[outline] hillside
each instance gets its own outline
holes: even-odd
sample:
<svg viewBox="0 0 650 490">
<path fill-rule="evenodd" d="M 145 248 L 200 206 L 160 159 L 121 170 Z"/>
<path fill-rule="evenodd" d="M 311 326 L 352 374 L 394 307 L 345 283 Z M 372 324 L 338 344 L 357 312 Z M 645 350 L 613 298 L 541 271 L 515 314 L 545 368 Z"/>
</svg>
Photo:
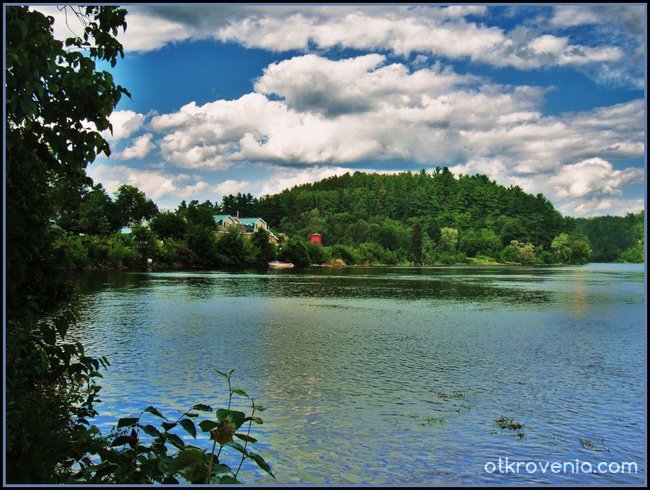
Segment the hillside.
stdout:
<svg viewBox="0 0 650 490">
<path fill-rule="evenodd" d="M 406 259 L 418 241 L 414 227 L 421 229 L 424 252 L 444 249 L 448 252 L 460 252 L 470 257 L 481 255 L 497 256 L 514 240 L 522 244 L 530 243 L 539 251 L 551 251 L 552 240 L 567 229 L 567 222 L 543 195 L 532 196 L 518 187 L 504 187 L 482 175 L 456 177 L 445 167 L 430 173 L 369 174 L 357 172 L 329 178 L 315 183 L 301 185 L 272 196 L 264 196 L 255 202 L 254 213 L 265 217 L 272 226 L 287 234 L 307 236 L 316 232 L 322 234 L 325 245 L 345 245 L 357 247 L 364 243 L 374 243 Z"/>
</svg>

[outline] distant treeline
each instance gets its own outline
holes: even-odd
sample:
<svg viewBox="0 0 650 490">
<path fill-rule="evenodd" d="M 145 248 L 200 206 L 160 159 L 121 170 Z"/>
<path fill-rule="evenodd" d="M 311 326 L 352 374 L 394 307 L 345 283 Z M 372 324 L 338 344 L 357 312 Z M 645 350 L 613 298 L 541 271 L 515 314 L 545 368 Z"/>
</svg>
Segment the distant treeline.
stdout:
<svg viewBox="0 0 650 490">
<path fill-rule="evenodd" d="M 613 216 L 603 216 L 588 218 L 578 218 L 574 219 L 575 230 L 587 236 L 591 244 L 592 252 L 591 262 L 644 262 L 644 211 L 635 214 L 629 213 L 625 217 Z"/>
<path fill-rule="evenodd" d="M 294 187 L 275 195 L 256 198 L 249 194 L 225 195 L 220 203 L 184 201 L 173 211 L 159 211 L 156 205 L 134 186 L 122 185 L 112 200 L 100 184 L 86 189 L 77 205 L 60 215 L 57 224 L 68 233 L 61 234 L 73 267 L 89 266 L 130 267 L 142 266 L 149 257 L 158 265 L 211 267 L 264 265 L 275 258 L 303 266 L 313 264 L 427 265 L 472 262 L 498 262 L 528 264 L 585 263 L 591 261 L 643 262 L 643 213 L 622 217 L 564 218 L 542 194 L 530 195 L 517 186 L 504 187 L 482 175 L 456 177 L 446 168 L 437 168 L 434 172 L 404 173 L 387 175 L 356 172 Z M 216 234 L 215 214 L 238 214 L 243 217 L 261 217 L 284 239 L 277 247 L 268 243 L 268 236 L 261 232 L 251 240 L 245 238 L 239 229 L 233 228 L 226 233 Z M 309 244 L 308 236 L 318 232 L 323 238 L 323 246 Z M 130 235 L 118 232 L 123 226 L 132 226 Z"/>
</svg>

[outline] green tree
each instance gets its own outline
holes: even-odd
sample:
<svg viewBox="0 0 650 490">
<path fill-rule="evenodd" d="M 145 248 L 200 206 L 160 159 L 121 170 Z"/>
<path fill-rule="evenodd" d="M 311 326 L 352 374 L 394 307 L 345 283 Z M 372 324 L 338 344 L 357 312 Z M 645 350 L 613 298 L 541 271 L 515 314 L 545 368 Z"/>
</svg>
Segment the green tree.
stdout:
<svg viewBox="0 0 650 490">
<path fill-rule="evenodd" d="M 251 238 L 251 242 L 255 251 L 255 261 L 259 266 L 264 266 L 275 259 L 276 252 L 275 247 L 276 246 L 269 242 L 270 234 L 264 228 L 258 228 L 253 234 Z"/>
<path fill-rule="evenodd" d="M 162 248 L 154 234 L 149 227 L 141 225 L 133 225 L 131 233 L 134 245 L 137 251 L 140 265 L 147 266 L 147 259 L 156 259 L 162 253 Z"/>
<path fill-rule="evenodd" d="M 213 266 L 218 264 L 219 260 L 217 246 L 217 242 L 213 227 L 202 225 L 188 224 L 185 239 L 187 246 L 193 254 L 192 261 L 197 264 L 205 266 Z"/>
<path fill-rule="evenodd" d="M 294 263 L 296 267 L 303 267 L 311 265 L 311 261 L 309 253 L 308 242 L 298 236 L 294 236 L 282 244 L 282 245 L 278 253 L 278 258 L 283 261 Z"/>
<path fill-rule="evenodd" d="M 176 213 L 168 211 L 162 211 L 151 219 L 150 224 L 151 229 L 163 240 L 169 238 L 181 239 L 185 234 L 187 230 L 187 225 L 184 219 Z"/>
<path fill-rule="evenodd" d="M 512 240 L 504 249 L 502 253 L 502 259 L 507 262 L 513 262 L 527 265 L 530 264 L 534 264 L 536 260 L 535 248 L 533 244 L 529 243 L 521 243 L 516 240 Z"/>
<path fill-rule="evenodd" d="M 452 253 L 456 251 L 458 243 L 458 230 L 453 228 L 443 227 L 440 231 L 440 237 L 439 248 L 444 252 L 448 253 Z"/>
<path fill-rule="evenodd" d="M 187 206 L 184 206 L 184 200 L 177 212 L 178 215 L 183 217 L 188 224 L 193 225 L 197 225 L 209 227 L 216 229 L 216 224 L 214 220 L 214 215 L 218 213 L 218 207 L 207 200 L 201 203 L 196 200 L 192 200 Z"/>
<path fill-rule="evenodd" d="M 74 310 L 65 306 L 70 297 L 69 276 L 63 250 L 57 248 L 62 232 L 51 224 L 64 206 L 59 189 L 66 187 L 71 202 L 78 202 L 72 194 L 93 183 L 85 174 L 85 168 L 99 153 L 110 154 L 110 148 L 100 132 L 111 128 L 109 116 L 126 89 L 115 85 L 110 73 L 96 70 L 95 60 L 105 60 L 114 66 L 123 48 L 115 38 L 119 28 L 126 28 L 125 9 L 108 6 L 79 8 L 79 14 L 86 22 L 83 35 L 63 42 L 53 37 L 52 18 L 23 6 L 7 6 L 6 11 L 6 199 L 7 213 L 6 264 L 6 451 L 7 481 L 11 483 L 56 483 L 66 479 L 91 442 L 91 436 L 84 421 L 94 415 L 95 390 L 81 392 L 80 386 L 94 386 L 91 375 L 99 366 L 99 362 L 85 355 L 81 345 L 64 341 L 66 332 L 76 317 Z"/>
<path fill-rule="evenodd" d="M 587 238 L 583 235 L 575 233 L 570 234 L 562 233 L 553 239 L 551 244 L 551 248 L 558 262 L 566 264 L 583 264 L 589 262 L 591 254 L 591 249 Z"/>
<path fill-rule="evenodd" d="M 220 233 L 217 239 L 216 248 L 219 260 L 222 264 L 230 266 L 243 266 L 254 262 L 254 252 L 253 247 L 249 241 L 244 237 L 238 225 L 231 225 L 226 233 Z"/>
<path fill-rule="evenodd" d="M 131 185 L 123 184 L 117 190 L 115 202 L 120 219 L 121 226 L 132 226 L 142 222 L 142 220 L 148 220 L 152 218 L 159 212 L 157 206 L 152 200 L 147 198 L 144 192 Z"/>
<path fill-rule="evenodd" d="M 483 228 L 479 230 L 468 230 L 462 233 L 459 240 L 459 249 L 468 256 L 475 257 L 478 255 L 484 255 L 492 257 L 496 257 L 501 249 L 501 241 L 498 235 L 493 231 L 487 228 Z"/>
<path fill-rule="evenodd" d="M 411 256 L 414 263 L 421 265 L 423 262 L 423 233 L 421 224 L 419 219 L 414 222 L 412 229 L 411 246 Z"/>
</svg>

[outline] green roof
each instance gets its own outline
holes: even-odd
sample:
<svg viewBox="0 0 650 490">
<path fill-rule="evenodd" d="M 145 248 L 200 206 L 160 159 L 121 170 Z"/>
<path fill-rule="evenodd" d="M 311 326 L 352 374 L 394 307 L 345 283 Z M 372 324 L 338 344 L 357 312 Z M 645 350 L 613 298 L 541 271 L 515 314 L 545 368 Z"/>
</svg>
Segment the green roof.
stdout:
<svg viewBox="0 0 650 490">
<path fill-rule="evenodd" d="M 247 225 L 253 225 L 258 221 L 262 219 L 263 218 L 256 217 L 252 217 L 250 218 L 239 218 L 240 223 Z"/>
<path fill-rule="evenodd" d="M 231 218 L 236 219 L 229 215 L 214 215 L 214 218 L 216 222 L 219 222 L 224 220 L 228 218 Z"/>
</svg>

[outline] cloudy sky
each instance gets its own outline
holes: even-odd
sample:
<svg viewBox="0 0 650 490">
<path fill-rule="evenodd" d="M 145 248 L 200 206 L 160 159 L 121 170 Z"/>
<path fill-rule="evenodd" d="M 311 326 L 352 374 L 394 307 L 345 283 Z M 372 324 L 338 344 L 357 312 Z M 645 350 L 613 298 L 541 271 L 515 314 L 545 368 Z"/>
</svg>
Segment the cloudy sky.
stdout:
<svg viewBox="0 0 650 490">
<path fill-rule="evenodd" d="M 89 165 L 88 174 L 112 193 L 123 183 L 136 185 L 163 208 L 175 208 L 181 200 L 219 200 L 226 193 L 248 192 L 258 196 L 349 171 L 395 172 L 448 166 L 455 174 L 486 174 L 502 185 L 518 185 L 532 193 L 543 193 L 562 213 L 570 216 L 619 215 L 644 209 L 646 5 L 518 6 L 315 6 L 205 5 L 127 5 L 128 30 L 119 37 L 125 48 L 125 56 L 112 71 L 116 80 L 132 93 L 132 99 L 123 99 L 111 118 L 115 129 L 109 137 L 113 154 Z M 55 34 L 66 38 L 74 27 L 56 7 L 38 7 L 55 17 Z"/>
</svg>

